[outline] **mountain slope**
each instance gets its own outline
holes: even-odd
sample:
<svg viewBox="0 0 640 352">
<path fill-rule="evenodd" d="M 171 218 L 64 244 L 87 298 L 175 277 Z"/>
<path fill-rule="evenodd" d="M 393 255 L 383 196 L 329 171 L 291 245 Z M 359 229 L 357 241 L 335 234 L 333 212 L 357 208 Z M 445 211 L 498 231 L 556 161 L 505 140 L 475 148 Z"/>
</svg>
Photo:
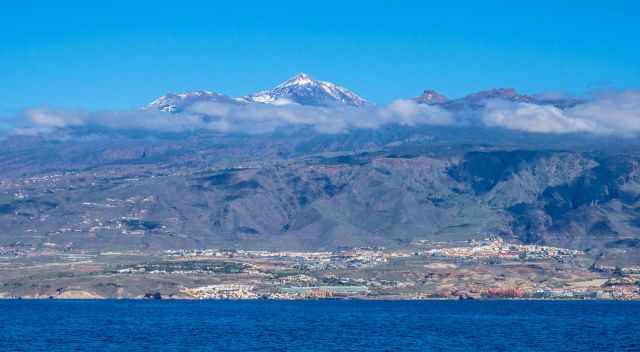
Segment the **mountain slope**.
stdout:
<svg viewBox="0 0 640 352">
<path fill-rule="evenodd" d="M 442 104 L 448 101 L 448 98 L 441 94 L 433 90 L 425 90 L 422 95 L 421 95 L 412 99 L 417 103 L 422 104 L 433 105 Z"/>
<path fill-rule="evenodd" d="M 312 153 L 308 151 L 294 157 L 285 156 L 295 150 L 329 150 L 334 143 L 350 150 L 345 143 L 351 136 L 324 137 L 316 141 L 304 138 L 195 136 L 179 140 L 122 140 L 117 143 L 96 144 L 96 140 L 39 143 L 47 159 L 58 157 L 67 163 L 43 164 L 41 171 L 32 170 L 33 177 L 24 176 L 22 164 L 36 166 L 31 142 L 14 148 L 0 160 L 7 168 L 0 176 L 0 227 L 6 230 L 0 234 L 0 246 L 17 244 L 40 246 L 45 243 L 74 248 L 96 249 L 237 247 L 242 248 L 334 248 L 342 246 L 398 246 L 416 239 L 459 240 L 498 234 L 513 241 L 614 252 L 623 263 L 640 262 L 640 206 L 640 157 L 569 151 L 531 150 L 480 146 L 425 145 L 411 137 L 409 142 L 371 152 Z"/>
<path fill-rule="evenodd" d="M 185 111 L 190 106 L 194 104 L 206 102 L 227 103 L 238 103 L 238 101 L 221 94 L 213 92 L 199 90 L 201 91 L 195 91 L 177 94 L 169 93 L 158 98 L 153 101 L 146 106 L 145 109 L 150 110 L 158 110 L 172 113 Z"/>
</svg>

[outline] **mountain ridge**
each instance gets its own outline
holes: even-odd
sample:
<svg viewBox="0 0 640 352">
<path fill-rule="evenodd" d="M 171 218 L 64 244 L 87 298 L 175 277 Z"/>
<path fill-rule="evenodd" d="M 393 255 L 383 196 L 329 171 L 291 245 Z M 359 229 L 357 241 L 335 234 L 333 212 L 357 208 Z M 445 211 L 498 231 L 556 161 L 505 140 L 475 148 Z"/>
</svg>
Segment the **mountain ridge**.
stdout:
<svg viewBox="0 0 640 352">
<path fill-rule="evenodd" d="M 155 99 L 144 108 L 148 110 L 158 110 L 171 113 L 183 111 L 191 104 L 206 102 L 240 104 L 296 105 L 322 107 L 343 106 L 361 108 L 375 105 L 347 88 L 328 81 L 317 80 L 305 73 L 299 73 L 272 88 L 244 96 L 234 97 L 219 93 L 205 90 L 198 90 L 181 93 L 168 93 Z M 421 95 L 416 97 L 402 100 L 410 100 L 418 104 L 432 105 L 454 110 L 469 108 L 474 109 L 482 108 L 488 101 L 497 100 L 540 105 L 552 105 L 562 109 L 574 106 L 584 101 L 571 97 L 549 97 L 520 94 L 515 88 L 492 88 L 471 93 L 459 98 L 451 99 L 433 89 L 425 89 Z"/>
</svg>

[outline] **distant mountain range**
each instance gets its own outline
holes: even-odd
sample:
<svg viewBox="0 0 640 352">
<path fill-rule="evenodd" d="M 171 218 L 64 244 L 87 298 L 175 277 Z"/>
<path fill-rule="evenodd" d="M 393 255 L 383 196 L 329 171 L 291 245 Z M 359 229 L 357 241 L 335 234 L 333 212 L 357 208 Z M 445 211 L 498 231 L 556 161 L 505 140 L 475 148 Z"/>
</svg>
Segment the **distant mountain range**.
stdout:
<svg viewBox="0 0 640 352">
<path fill-rule="evenodd" d="M 499 99 L 500 100 L 540 105 L 552 105 L 561 108 L 566 108 L 571 107 L 583 102 L 581 99 L 570 97 L 551 97 L 522 95 L 512 88 L 497 88 L 470 94 L 462 98 L 450 100 L 445 96 L 433 90 L 426 90 L 419 96 L 412 99 L 419 104 L 437 105 L 454 110 L 464 108 L 478 108 L 485 105 L 487 101 Z"/>
<path fill-rule="evenodd" d="M 154 109 L 169 112 L 180 112 L 193 104 L 206 102 L 238 104 L 247 104 L 256 103 L 260 104 L 283 105 L 296 104 L 306 106 L 334 106 L 365 107 L 374 105 L 347 88 L 330 82 L 317 80 L 304 73 L 300 73 L 271 89 L 240 97 L 230 97 L 223 94 L 201 90 L 177 94 L 169 93 L 156 99 L 146 106 L 146 109 Z M 509 101 L 543 105 L 553 105 L 560 108 L 565 108 L 574 106 L 582 101 L 578 99 L 566 97 L 538 97 L 519 94 L 514 88 L 497 88 L 478 92 L 456 99 L 450 99 L 434 90 L 425 90 L 422 95 L 411 99 L 419 104 L 436 105 L 452 110 L 480 108 L 488 101 L 497 99 Z"/>
<path fill-rule="evenodd" d="M 146 109 L 156 109 L 167 112 L 180 112 L 190 105 L 204 102 L 246 104 L 255 103 L 278 105 L 298 104 L 308 106 L 349 106 L 358 107 L 370 105 L 370 103 L 348 89 L 333 83 L 314 79 L 305 73 L 301 73 L 268 90 L 261 91 L 247 96 L 233 98 L 217 93 L 206 91 L 196 91 L 177 94 L 169 93 L 156 99 L 148 105 Z"/>
</svg>

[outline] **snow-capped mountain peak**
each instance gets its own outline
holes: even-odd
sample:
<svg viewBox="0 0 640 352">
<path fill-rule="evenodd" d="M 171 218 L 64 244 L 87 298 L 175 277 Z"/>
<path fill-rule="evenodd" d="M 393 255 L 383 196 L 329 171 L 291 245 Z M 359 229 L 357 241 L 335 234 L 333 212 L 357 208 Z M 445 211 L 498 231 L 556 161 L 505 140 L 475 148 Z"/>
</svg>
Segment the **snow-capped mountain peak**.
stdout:
<svg viewBox="0 0 640 352">
<path fill-rule="evenodd" d="M 354 106 L 363 106 L 369 104 L 368 102 L 348 89 L 330 82 L 317 80 L 304 73 L 300 73 L 276 86 L 275 88 L 259 92 L 243 98 L 246 101 L 281 105 L 294 103 L 294 104 L 318 106 L 333 106 L 337 105 Z"/>
<path fill-rule="evenodd" d="M 299 73 L 270 90 L 262 91 L 251 95 L 234 98 L 214 92 L 201 90 L 177 94 L 169 93 L 158 98 L 147 105 L 144 109 L 149 110 L 158 110 L 172 113 L 185 111 L 193 104 L 204 102 L 227 103 L 234 104 L 255 103 L 277 105 L 287 105 L 292 104 L 316 106 L 347 106 L 358 107 L 371 104 L 346 88 L 330 82 L 317 80 L 304 73 Z"/>
<path fill-rule="evenodd" d="M 305 73 L 299 73 L 293 77 L 283 82 L 276 87 L 277 88 L 282 88 L 292 86 L 296 86 L 309 85 L 314 83 L 314 81 L 310 76 Z"/>
</svg>

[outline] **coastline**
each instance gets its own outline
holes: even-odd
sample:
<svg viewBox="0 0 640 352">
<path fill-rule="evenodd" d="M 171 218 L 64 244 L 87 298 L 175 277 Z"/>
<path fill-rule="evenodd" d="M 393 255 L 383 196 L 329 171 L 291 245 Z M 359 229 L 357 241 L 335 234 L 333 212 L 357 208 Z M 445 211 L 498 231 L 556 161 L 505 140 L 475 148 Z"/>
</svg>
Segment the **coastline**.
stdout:
<svg viewBox="0 0 640 352">
<path fill-rule="evenodd" d="M 68 297 L 38 296 L 26 296 L 22 297 L 0 297 L 0 301 L 18 301 L 22 300 L 29 301 L 221 301 L 244 302 L 263 302 L 272 301 L 277 302 L 300 301 L 370 301 L 405 302 L 428 301 L 443 301 L 454 302 L 469 301 L 486 302 L 490 301 L 503 302 L 519 302 L 536 301 L 545 302 L 549 301 L 558 302 L 580 301 L 603 302 L 640 302 L 640 299 L 610 299 L 588 298 L 489 298 L 482 297 L 480 298 L 447 298 L 427 297 L 423 298 L 413 297 L 382 297 L 378 298 L 366 297 L 330 297 L 308 298 L 288 298 L 290 299 L 272 298 L 239 299 L 229 298 L 209 298 L 187 297 L 163 297 L 158 299 L 142 297 L 84 297 L 80 296 Z"/>
</svg>

